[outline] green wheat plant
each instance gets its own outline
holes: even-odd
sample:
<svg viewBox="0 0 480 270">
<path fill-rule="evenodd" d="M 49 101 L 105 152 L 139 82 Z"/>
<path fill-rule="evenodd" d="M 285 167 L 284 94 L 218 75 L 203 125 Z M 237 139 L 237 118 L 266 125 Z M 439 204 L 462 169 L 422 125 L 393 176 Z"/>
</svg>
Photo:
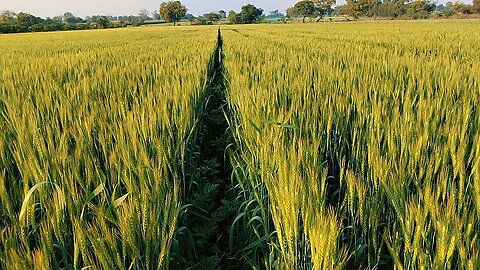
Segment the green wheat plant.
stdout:
<svg viewBox="0 0 480 270">
<path fill-rule="evenodd" d="M 204 88 L 209 57 L 215 46 L 215 31 L 211 29 L 158 28 L 61 33 L 50 33 L 1 36 L 0 87 L 0 269 L 162 269 L 170 267 L 169 257 L 182 201 L 181 187 L 185 182 L 183 169 L 191 133 L 197 122 L 196 103 Z"/>
<path fill-rule="evenodd" d="M 349 269 L 364 268 L 427 269 L 470 269 L 478 267 L 479 226 L 478 211 L 478 161 L 480 74 L 479 65 L 478 22 L 421 23 L 399 22 L 362 22 L 351 24 L 233 26 L 224 28 L 226 67 L 229 73 L 228 96 L 231 109 L 230 124 L 238 148 L 231 152 L 236 169 L 236 178 L 246 197 L 253 199 L 258 206 L 257 219 L 262 221 L 261 227 L 252 222 L 243 224 L 242 230 L 252 231 L 257 236 L 244 240 L 251 267 L 273 269 Z M 245 219 L 256 217 L 245 213 L 240 218 Z"/>
</svg>

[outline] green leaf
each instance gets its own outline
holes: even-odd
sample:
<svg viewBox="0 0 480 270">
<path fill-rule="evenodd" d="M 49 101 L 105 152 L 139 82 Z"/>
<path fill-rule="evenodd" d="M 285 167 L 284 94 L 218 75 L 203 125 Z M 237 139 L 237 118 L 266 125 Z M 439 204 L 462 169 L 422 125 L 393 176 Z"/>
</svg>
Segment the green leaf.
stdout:
<svg viewBox="0 0 480 270">
<path fill-rule="evenodd" d="M 281 123 L 283 122 L 275 121 L 268 121 L 269 124 L 277 125 L 285 128 L 292 129 L 301 129 L 298 127 L 293 125 L 287 124 Z"/>
<path fill-rule="evenodd" d="M 263 134 L 262 133 L 259 127 L 249 119 L 248 120 L 249 122 L 259 134 Z"/>
<path fill-rule="evenodd" d="M 231 227 L 230 228 L 229 239 L 230 251 L 234 250 L 233 249 L 233 241 L 234 241 L 233 237 L 233 233 L 236 222 L 245 215 L 245 212 L 243 212 L 238 215 L 237 216 L 232 223 Z"/>
<path fill-rule="evenodd" d="M 80 219 L 83 219 L 85 208 L 90 201 L 104 190 L 105 186 L 102 182 L 91 194 L 90 193 L 86 200 L 82 208 L 81 214 L 80 215 Z"/>
<path fill-rule="evenodd" d="M 122 204 L 124 200 L 128 197 L 129 193 L 128 193 L 124 195 L 114 201 L 111 206 L 114 208 L 116 208 Z"/>
<path fill-rule="evenodd" d="M 267 236 L 264 236 L 258 239 L 254 242 L 249 245 L 241 250 L 240 251 L 240 252 L 244 252 L 249 250 L 253 248 L 261 246 L 262 242 L 265 242 L 267 240 Z"/>
<path fill-rule="evenodd" d="M 88 203 L 102 191 L 104 190 L 105 186 L 103 183 L 101 184 L 96 188 L 95 189 L 87 198 L 86 201 L 86 203 Z"/>
<path fill-rule="evenodd" d="M 42 185 L 50 183 L 51 182 L 46 181 L 35 184 L 29 191 L 28 191 L 22 203 L 22 204 L 19 216 L 19 221 L 22 222 L 24 222 L 23 221 L 28 203 L 34 192 Z"/>
<path fill-rule="evenodd" d="M 254 216 L 254 217 L 250 219 L 247 225 L 250 226 L 254 221 L 258 221 L 259 223 L 263 225 L 264 224 L 263 219 L 259 216 Z"/>
</svg>

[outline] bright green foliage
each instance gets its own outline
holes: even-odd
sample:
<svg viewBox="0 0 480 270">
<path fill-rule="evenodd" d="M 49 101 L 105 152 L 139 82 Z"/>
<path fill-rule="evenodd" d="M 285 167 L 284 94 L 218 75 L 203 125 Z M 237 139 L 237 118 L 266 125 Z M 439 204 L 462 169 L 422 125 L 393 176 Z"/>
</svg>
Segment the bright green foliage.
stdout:
<svg viewBox="0 0 480 270">
<path fill-rule="evenodd" d="M 0 268 L 5 269 L 112 269 L 159 269 L 168 267 L 170 251 L 180 209 L 186 148 L 198 117 L 195 113 L 196 103 L 204 86 L 209 58 L 215 46 L 215 30 L 194 28 L 184 29 L 156 28 L 1 36 L 0 45 L 0 157 Z"/>
</svg>

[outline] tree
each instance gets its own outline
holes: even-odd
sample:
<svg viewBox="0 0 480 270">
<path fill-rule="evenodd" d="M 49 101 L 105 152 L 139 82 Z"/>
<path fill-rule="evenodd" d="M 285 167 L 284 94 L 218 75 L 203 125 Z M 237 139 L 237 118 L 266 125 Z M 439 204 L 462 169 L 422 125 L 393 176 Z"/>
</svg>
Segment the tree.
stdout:
<svg viewBox="0 0 480 270">
<path fill-rule="evenodd" d="M 101 29 L 105 29 L 109 27 L 109 22 L 107 18 L 108 17 L 103 16 L 99 18 L 96 21 L 97 28 Z"/>
<path fill-rule="evenodd" d="M 347 0 L 346 3 L 343 8 L 343 13 L 344 13 L 353 17 L 356 19 L 361 16 L 367 16 L 371 15 L 372 12 L 377 3 L 376 0 Z"/>
<path fill-rule="evenodd" d="M 237 17 L 237 13 L 235 11 L 231 10 L 230 10 L 228 14 L 228 17 L 227 17 L 230 23 L 237 23 L 236 19 Z"/>
<path fill-rule="evenodd" d="M 465 4 L 459 1 L 455 1 L 454 3 L 448 2 L 447 1 L 447 6 L 455 11 L 455 13 L 467 14 L 471 14 L 474 13 L 473 6 Z"/>
<path fill-rule="evenodd" d="M 82 18 L 74 16 L 71 12 L 65 12 L 63 16 L 61 21 L 66 23 L 69 24 L 81 23 L 85 21 Z"/>
<path fill-rule="evenodd" d="M 151 12 L 152 18 L 154 20 L 160 20 L 161 18 L 161 17 L 157 10 L 155 10 Z"/>
<path fill-rule="evenodd" d="M 428 18 L 433 10 L 435 10 L 435 4 L 428 2 L 430 1 L 424 0 L 416 0 L 406 5 L 408 6 L 406 8 L 407 12 L 407 16 L 412 19 L 421 19 Z"/>
<path fill-rule="evenodd" d="M 186 15 L 187 9 L 180 1 L 171 1 L 169 2 L 165 2 L 161 3 L 160 8 L 160 13 L 162 18 L 168 22 L 173 22 L 174 25 L 184 16 Z"/>
<path fill-rule="evenodd" d="M 38 17 L 36 17 L 30 14 L 21 12 L 17 14 L 16 19 L 18 24 L 24 26 L 28 27 L 38 23 L 42 23 L 42 19 Z"/>
<path fill-rule="evenodd" d="M 218 14 L 220 17 L 221 18 L 227 18 L 227 14 L 224 10 L 220 10 L 218 13 Z"/>
<path fill-rule="evenodd" d="M 316 16 L 317 11 L 312 1 L 308 0 L 303 0 L 301 1 L 296 3 L 293 8 L 293 15 L 303 17 L 302 22 L 305 22 L 305 18 L 308 17 L 312 17 Z"/>
<path fill-rule="evenodd" d="M 277 17 L 279 13 L 278 9 L 274 10 L 269 12 L 271 13 L 266 17 L 271 17 L 273 18 Z"/>
<path fill-rule="evenodd" d="M 279 9 L 271 11 L 270 10 L 269 15 L 265 16 L 268 18 L 275 18 L 280 17 L 279 14 L 280 14 L 278 10 Z"/>
<path fill-rule="evenodd" d="M 455 11 L 451 8 L 444 4 L 438 4 L 440 5 L 436 5 L 435 12 L 431 15 L 442 17 L 449 17 L 453 15 L 455 15 Z"/>
<path fill-rule="evenodd" d="M 248 4 L 243 6 L 241 12 L 237 14 L 235 14 L 235 17 L 229 18 L 231 22 L 236 23 L 245 24 L 258 23 L 262 18 L 263 13 L 263 9 L 255 7 L 255 6 L 251 4 Z M 228 14 L 231 15 L 233 14 Z"/>
<path fill-rule="evenodd" d="M 322 19 L 324 15 L 330 15 L 333 10 L 332 7 L 336 2 L 336 0 L 312 0 L 317 12 L 317 14 L 319 17 L 317 20 L 317 22 L 321 20 Z"/>
<path fill-rule="evenodd" d="M 385 0 L 381 3 L 375 6 L 373 12 L 375 16 L 385 17 L 389 17 L 393 19 L 402 16 L 406 13 L 406 8 L 404 0 Z"/>
<path fill-rule="evenodd" d="M 220 15 L 218 13 L 214 12 L 211 12 L 209 13 L 205 16 L 206 20 L 211 22 L 214 23 L 218 21 L 219 19 L 220 21 Z"/>
<path fill-rule="evenodd" d="M 71 21 L 75 19 L 75 16 L 70 12 L 65 12 L 63 16 L 63 21 L 69 23 L 68 21 Z"/>
<path fill-rule="evenodd" d="M 480 0 L 473 0 L 472 9 L 473 12 L 479 14 L 480 14 Z"/>
<path fill-rule="evenodd" d="M 74 16 L 66 18 L 64 14 L 63 16 L 57 16 L 53 17 L 53 20 L 57 22 L 68 22 L 68 20 L 66 19 L 74 18 L 76 17 L 72 17 Z"/>
<path fill-rule="evenodd" d="M 294 8 L 292 7 L 290 7 L 286 9 L 286 17 L 288 18 L 292 18 L 296 16 L 295 13 Z"/>
<path fill-rule="evenodd" d="M 0 12 L 0 22 L 11 22 L 15 21 L 16 17 L 16 16 L 15 12 L 8 10 L 4 10 Z"/>
<path fill-rule="evenodd" d="M 285 16 L 284 14 L 279 12 L 279 10 L 272 10 L 274 11 L 270 11 L 269 13 L 270 14 L 265 17 L 267 18 L 284 18 Z"/>
<path fill-rule="evenodd" d="M 149 11 L 148 10 L 144 8 L 143 10 L 142 8 L 139 12 L 139 14 L 138 14 L 142 22 L 143 21 L 150 19 L 148 15 L 149 15 Z"/>
</svg>

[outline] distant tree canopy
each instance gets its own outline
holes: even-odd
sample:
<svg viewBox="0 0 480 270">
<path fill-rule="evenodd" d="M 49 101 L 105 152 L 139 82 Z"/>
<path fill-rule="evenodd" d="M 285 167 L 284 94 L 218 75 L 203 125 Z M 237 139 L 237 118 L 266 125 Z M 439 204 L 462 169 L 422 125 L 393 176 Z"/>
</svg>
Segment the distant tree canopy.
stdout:
<svg viewBox="0 0 480 270">
<path fill-rule="evenodd" d="M 65 30 L 65 25 L 61 22 L 55 21 L 51 19 L 43 19 L 27 13 L 21 12 L 17 14 L 12 11 L 6 10 L 0 12 L 0 33 L 14 33 L 29 32 L 50 31 Z"/>
<path fill-rule="evenodd" d="M 437 6 L 432 0 L 346 0 L 345 4 L 335 7 L 335 15 L 349 15 L 356 19 L 360 17 L 378 17 L 410 19 L 423 19 L 432 16 L 450 16 L 456 14 L 471 14 L 476 13 L 480 14 L 480 0 L 474 0 L 471 5 L 457 1 L 453 3 L 449 2 L 445 5 L 441 4 Z M 332 6 L 336 3 L 335 0 L 302 0 L 286 10 L 287 17 L 302 17 L 304 22 L 307 17 L 317 17 L 318 22 L 324 15 L 328 15 L 334 12 Z"/>
<path fill-rule="evenodd" d="M 412 19 L 419 19 L 428 18 L 431 12 L 435 10 L 435 4 L 430 2 L 427 0 L 416 0 L 406 5 L 406 16 L 407 16 Z"/>
<path fill-rule="evenodd" d="M 21 12 L 17 14 L 15 12 L 6 10 L 7 11 L 0 11 L 0 33 L 12 33 L 35 32 L 60 31 L 73 30 L 81 30 L 97 28 L 123 27 L 129 25 L 124 22 L 119 22 L 113 23 L 114 18 L 110 16 L 109 18 L 100 16 L 86 17 L 85 20 L 79 17 L 74 16 L 72 13 L 68 12 L 64 13 L 63 15 L 44 19 L 27 13 Z"/>
<path fill-rule="evenodd" d="M 317 14 L 319 17 L 317 21 L 319 21 L 325 15 L 330 15 L 333 10 L 332 7 L 336 2 L 336 0 L 312 0 L 313 4 L 314 4 L 317 11 Z"/>
<path fill-rule="evenodd" d="M 21 12 L 17 14 L 16 17 L 17 24 L 25 26 L 31 26 L 35 24 L 41 23 L 43 20 L 40 18 L 27 13 Z"/>
<path fill-rule="evenodd" d="M 173 22 L 175 26 L 176 24 L 181 18 L 185 16 L 187 12 L 187 8 L 179 1 L 172 1 L 168 2 L 165 2 L 161 3 L 160 8 L 160 13 L 162 18 L 168 22 Z"/>
<path fill-rule="evenodd" d="M 376 4 L 376 0 L 347 0 L 345 6 L 344 4 L 343 12 L 348 15 L 353 16 L 351 17 L 357 18 L 361 16 L 373 16 L 372 11 Z"/>
<path fill-rule="evenodd" d="M 228 17 L 227 15 L 228 20 L 232 23 L 234 23 L 235 19 L 237 15 L 237 14 L 234 10 L 230 10 L 228 13 Z"/>
<path fill-rule="evenodd" d="M 429 0 L 415 0 L 411 1 L 403 0 L 385 0 L 381 1 L 373 0 L 347 0 L 345 5 L 340 6 L 339 9 L 341 14 L 349 15 L 355 18 L 363 16 L 372 17 L 384 17 L 408 19 L 423 19 L 431 17 L 432 15 L 445 16 L 449 16 L 458 13 L 469 14 L 474 13 L 473 5 L 468 5 L 457 1 L 454 3 L 449 2 L 446 6 L 442 5 L 437 5 Z"/>
<path fill-rule="evenodd" d="M 256 23 L 260 22 L 263 17 L 263 9 L 255 7 L 255 6 L 251 4 L 248 4 L 243 6 L 241 12 L 239 13 L 235 13 L 234 11 L 230 11 L 229 15 L 228 17 L 231 23 L 244 24 L 249 24 Z"/>
<path fill-rule="evenodd" d="M 473 0 L 472 8 L 473 8 L 474 13 L 480 14 L 480 0 Z"/>
<path fill-rule="evenodd" d="M 262 9 L 250 4 L 244 5 L 239 13 L 231 9 L 228 13 L 223 10 L 208 13 L 198 17 L 187 13 L 187 8 L 179 1 L 173 0 L 168 2 L 161 2 L 159 12 L 142 9 L 138 12 L 138 16 L 87 16 L 83 19 L 74 15 L 70 12 L 66 12 L 62 15 L 44 19 L 24 12 L 17 13 L 9 10 L 0 11 L 0 33 L 12 33 L 29 32 L 75 30 L 132 26 L 138 26 L 150 19 L 158 20 L 162 19 L 175 25 L 181 19 L 187 19 L 193 24 L 210 24 L 226 18 L 232 23 L 239 24 L 245 24 L 258 23 L 265 18 L 284 18 L 285 15 L 276 10 L 272 11 L 265 17 Z M 473 0 L 472 4 L 466 4 L 458 0 L 437 5 L 431 0 L 346 0 L 345 4 L 332 7 L 337 0 L 301 0 L 285 11 L 288 18 L 302 17 L 304 22 L 306 18 L 317 18 L 317 22 L 327 15 L 349 15 L 356 19 L 360 17 L 372 17 L 410 19 L 422 19 L 434 16 L 441 17 L 448 17 L 453 15 L 474 14 L 480 14 L 480 0 Z"/>
<path fill-rule="evenodd" d="M 96 22 L 96 25 L 98 29 L 104 29 L 109 27 L 109 22 L 107 18 L 108 17 L 103 16 L 99 18 L 98 18 Z"/>
<path fill-rule="evenodd" d="M 218 13 L 221 18 L 226 18 L 227 17 L 227 13 L 223 10 L 220 10 Z"/>
<path fill-rule="evenodd" d="M 0 33 L 46 32 L 47 31 L 57 31 L 74 30 L 114 28 L 130 26 L 140 26 L 147 20 L 153 19 L 160 20 L 160 15 L 157 10 L 150 12 L 146 9 L 141 9 L 137 15 L 123 16 L 107 16 L 99 15 L 85 16 L 84 19 L 76 16 L 70 12 L 65 12 L 64 14 L 53 17 L 44 19 L 24 12 L 16 13 L 10 10 L 0 10 Z M 185 18 L 186 8 L 177 1 L 164 3 L 171 15 L 170 20 L 177 22 L 181 18 Z M 216 17 L 211 21 L 217 21 Z M 221 11 L 223 15 L 225 11 Z M 220 11 L 217 15 L 220 16 Z"/>
<path fill-rule="evenodd" d="M 155 20 L 160 20 L 161 18 L 161 17 L 157 10 L 154 10 L 152 13 L 152 19 Z"/>
<path fill-rule="evenodd" d="M 297 17 L 299 16 L 303 18 L 302 21 L 305 22 L 305 18 L 308 17 L 312 18 L 314 17 L 318 18 L 317 21 L 321 20 L 324 15 L 329 15 L 333 10 L 331 6 L 337 2 L 334 0 L 303 0 L 298 2 L 292 7 L 287 10 L 287 17 Z"/>
<path fill-rule="evenodd" d="M 266 16 L 266 18 L 281 18 L 285 17 L 285 15 L 279 12 L 278 8 L 277 10 L 270 11 L 269 15 Z"/>
<path fill-rule="evenodd" d="M 453 12 L 454 13 L 461 14 L 465 14 L 480 13 L 478 12 L 479 11 L 475 12 L 475 2 L 473 2 L 473 5 L 469 5 L 459 1 L 454 1 L 456 2 L 447 2 L 447 7 L 451 9 Z"/>
<path fill-rule="evenodd" d="M 220 20 L 221 19 L 221 15 L 220 17 L 219 13 L 213 12 L 211 12 L 206 15 L 206 20 L 210 22 L 214 23 Z"/>
<path fill-rule="evenodd" d="M 380 4 L 377 4 L 374 8 L 372 12 L 372 15 L 377 15 L 375 16 L 394 18 L 400 17 L 404 14 L 406 13 L 406 9 L 405 5 L 404 0 L 387 0 Z"/>
<path fill-rule="evenodd" d="M 294 5 L 293 10 L 293 15 L 303 17 L 302 21 L 305 22 L 305 18 L 308 17 L 313 18 L 311 17 L 316 17 L 317 11 L 312 1 L 308 0 L 305 0 L 298 2 Z"/>
<path fill-rule="evenodd" d="M 61 15 L 59 19 L 64 22 L 68 24 L 82 23 L 86 22 L 86 21 L 79 17 L 74 16 L 71 12 L 66 12 L 65 14 L 64 12 L 63 18 Z"/>
<path fill-rule="evenodd" d="M 138 14 L 140 20 L 143 21 L 149 20 L 151 18 L 147 15 L 149 15 L 149 11 L 146 9 L 141 9 Z"/>
<path fill-rule="evenodd" d="M 4 10 L 0 12 L 0 22 L 11 22 L 15 20 L 16 18 L 16 13 L 10 10 Z"/>
</svg>

